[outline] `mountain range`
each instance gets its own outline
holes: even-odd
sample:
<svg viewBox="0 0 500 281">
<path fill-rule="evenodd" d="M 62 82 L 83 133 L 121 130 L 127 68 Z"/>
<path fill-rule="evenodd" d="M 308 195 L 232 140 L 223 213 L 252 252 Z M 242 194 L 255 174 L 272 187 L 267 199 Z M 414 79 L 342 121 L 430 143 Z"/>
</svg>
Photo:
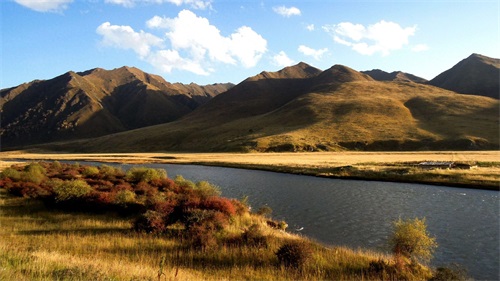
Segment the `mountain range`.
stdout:
<svg viewBox="0 0 500 281">
<path fill-rule="evenodd" d="M 205 86 L 176 84 L 171 84 L 158 76 L 145 73 L 135 68 L 124 67 L 110 71 L 95 69 L 80 73 L 70 72 L 50 80 L 36 81 L 0 91 L 2 110 L 2 144 L 11 147 L 33 144 L 49 149 L 89 152 L 173 151 L 326 151 L 350 149 L 357 150 L 427 150 L 450 149 L 499 149 L 499 115 L 498 80 L 488 78 L 499 74 L 498 60 L 474 54 L 430 81 L 402 72 L 387 73 L 380 70 L 358 72 L 346 66 L 336 65 L 323 71 L 302 62 L 275 72 L 264 72 L 246 79 L 237 85 L 219 84 Z M 464 88 L 450 90 L 446 89 L 457 77 L 477 77 L 480 82 L 469 81 Z M 46 144 L 55 141 L 65 142 Z"/>
<path fill-rule="evenodd" d="M 179 83 L 171 84 L 159 76 L 145 73 L 137 68 L 129 67 L 122 67 L 109 71 L 98 68 L 83 72 L 77 73 L 71 71 L 49 80 L 35 81 L 0 91 L 2 114 L 2 142 L 4 146 L 21 145 L 94 137 L 172 121 L 189 113 L 218 94 L 232 87 L 231 83 L 202 86 L 194 84 L 185 85 Z"/>
</svg>

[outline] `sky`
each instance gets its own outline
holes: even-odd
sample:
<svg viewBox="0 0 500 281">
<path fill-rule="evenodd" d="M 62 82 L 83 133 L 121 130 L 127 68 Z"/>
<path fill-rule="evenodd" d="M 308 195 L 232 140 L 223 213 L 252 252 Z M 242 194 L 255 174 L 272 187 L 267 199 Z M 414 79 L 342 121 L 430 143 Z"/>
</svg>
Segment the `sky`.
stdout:
<svg viewBox="0 0 500 281">
<path fill-rule="evenodd" d="M 236 84 L 263 71 L 276 71 L 303 61 L 323 71 L 339 63 L 359 71 L 381 69 L 388 72 L 404 71 L 430 80 L 473 53 L 500 59 L 500 0 L 370 0 L 308 0 L 304 1 L 170 0 L 0 0 L 0 89 L 16 86 L 37 79 L 50 79 L 69 71 L 80 72 L 99 67 L 110 70 L 124 66 L 133 66 L 149 73 L 160 75 L 170 82 L 206 84 L 231 82 Z"/>
</svg>

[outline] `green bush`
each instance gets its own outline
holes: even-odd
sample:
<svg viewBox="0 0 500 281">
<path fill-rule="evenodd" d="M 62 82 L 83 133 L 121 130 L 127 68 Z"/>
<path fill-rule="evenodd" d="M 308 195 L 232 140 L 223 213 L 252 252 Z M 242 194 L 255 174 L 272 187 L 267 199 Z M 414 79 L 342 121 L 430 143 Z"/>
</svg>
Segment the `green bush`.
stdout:
<svg viewBox="0 0 500 281">
<path fill-rule="evenodd" d="M 92 166 L 85 166 L 82 173 L 85 177 L 93 177 L 99 175 L 100 172 L 98 167 Z"/>
<path fill-rule="evenodd" d="M 14 181 L 17 181 L 21 179 L 21 173 L 15 169 L 11 167 L 4 169 L 0 174 L 0 179 L 9 178 Z"/>
<path fill-rule="evenodd" d="M 175 184 L 182 187 L 186 187 L 195 188 L 196 186 L 192 181 L 185 179 L 183 176 L 179 175 L 178 174 L 174 180 Z"/>
<path fill-rule="evenodd" d="M 127 190 L 120 190 L 116 195 L 115 199 L 115 203 L 117 204 L 124 205 L 128 204 L 133 203 L 136 201 L 136 195 L 133 191 Z"/>
<path fill-rule="evenodd" d="M 123 171 L 119 168 L 117 168 L 107 165 L 103 164 L 105 165 L 101 165 L 99 169 L 100 169 L 100 173 L 104 178 L 111 179 L 115 178 L 118 176 L 119 176 L 123 175 Z"/>
<path fill-rule="evenodd" d="M 221 194 L 220 188 L 206 181 L 201 181 L 196 183 L 195 188 L 201 198 L 206 199 L 206 198 L 220 196 Z"/>
<path fill-rule="evenodd" d="M 396 256 L 396 258 L 401 257 L 409 258 L 413 262 L 428 262 L 432 257 L 432 255 L 437 245 L 434 238 L 430 237 L 428 232 L 425 218 L 421 219 L 417 218 L 413 219 L 404 220 L 400 219 L 394 222 L 394 231 L 389 241 L 392 251 Z"/>
<path fill-rule="evenodd" d="M 46 174 L 46 170 L 41 164 L 37 163 L 31 163 L 25 167 L 23 172 L 21 174 L 21 180 L 27 182 L 31 182 L 36 184 L 40 184 L 41 183 L 47 179 Z"/>
<path fill-rule="evenodd" d="M 50 165 L 50 169 L 51 169 L 58 172 L 62 170 L 63 166 L 62 165 L 59 161 L 52 161 Z"/>
<path fill-rule="evenodd" d="M 76 179 L 78 180 L 67 180 L 62 182 L 56 183 L 53 189 L 55 196 L 56 201 L 64 201 L 81 198 L 89 194 L 92 190 L 91 186 L 87 184 L 84 180 Z"/>
<path fill-rule="evenodd" d="M 132 167 L 126 174 L 127 180 L 134 182 L 139 182 L 143 181 L 148 183 L 154 180 L 158 180 L 163 179 L 167 177 L 167 172 L 163 169 L 157 169 L 142 167 Z"/>
</svg>

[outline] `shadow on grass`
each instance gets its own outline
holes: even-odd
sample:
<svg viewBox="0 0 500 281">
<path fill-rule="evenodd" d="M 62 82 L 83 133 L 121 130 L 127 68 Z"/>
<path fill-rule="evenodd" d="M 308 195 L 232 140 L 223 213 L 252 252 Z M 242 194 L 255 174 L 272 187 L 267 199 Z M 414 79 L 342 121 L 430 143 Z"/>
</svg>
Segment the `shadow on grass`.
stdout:
<svg viewBox="0 0 500 281">
<path fill-rule="evenodd" d="M 130 229 L 118 228 L 84 228 L 80 229 L 62 229 L 40 230 L 36 230 L 20 231 L 16 232 L 20 235 L 37 236 L 55 235 L 53 234 L 62 235 L 74 235 L 78 236 L 93 235 L 106 235 L 110 234 L 117 235 L 124 235 L 129 234 L 132 232 Z"/>
</svg>

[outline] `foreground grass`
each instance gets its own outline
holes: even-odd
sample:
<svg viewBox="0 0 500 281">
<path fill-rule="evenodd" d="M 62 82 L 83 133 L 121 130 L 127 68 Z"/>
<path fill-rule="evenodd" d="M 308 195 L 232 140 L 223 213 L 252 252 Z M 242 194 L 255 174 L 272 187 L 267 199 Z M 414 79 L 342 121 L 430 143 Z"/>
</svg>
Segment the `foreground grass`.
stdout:
<svg viewBox="0 0 500 281">
<path fill-rule="evenodd" d="M 130 230 L 131 225 L 129 220 L 112 214 L 93 215 L 81 213 L 71 214 L 60 211 L 48 210 L 41 202 L 8 195 L 4 189 L 0 189 L 0 280 L 236 280 L 339 280 L 384 279 L 384 274 L 380 272 L 375 273 L 370 271 L 370 262 L 381 262 L 392 264 L 392 258 L 386 255 L 360 250 L 356 251 L 340 247 L 328 248 L 299 237 L 268 228 L 265 232 L 270 238 L 268 247 L 261 247 L 221 245 L 214 249 L 196 250 L 189 247 L 182 241 L 166 237 L 137 233 Z M 275 253 L 279 246 L 290 240 L 303 240 L 310 244 L 313 249 L 312 257 L 301 271 L 288 269 L 279 266 Z M 416 275 L 409 275 L 410 279 L 425 279 L 431 274 L 425 267 Z"/>
</svg>

